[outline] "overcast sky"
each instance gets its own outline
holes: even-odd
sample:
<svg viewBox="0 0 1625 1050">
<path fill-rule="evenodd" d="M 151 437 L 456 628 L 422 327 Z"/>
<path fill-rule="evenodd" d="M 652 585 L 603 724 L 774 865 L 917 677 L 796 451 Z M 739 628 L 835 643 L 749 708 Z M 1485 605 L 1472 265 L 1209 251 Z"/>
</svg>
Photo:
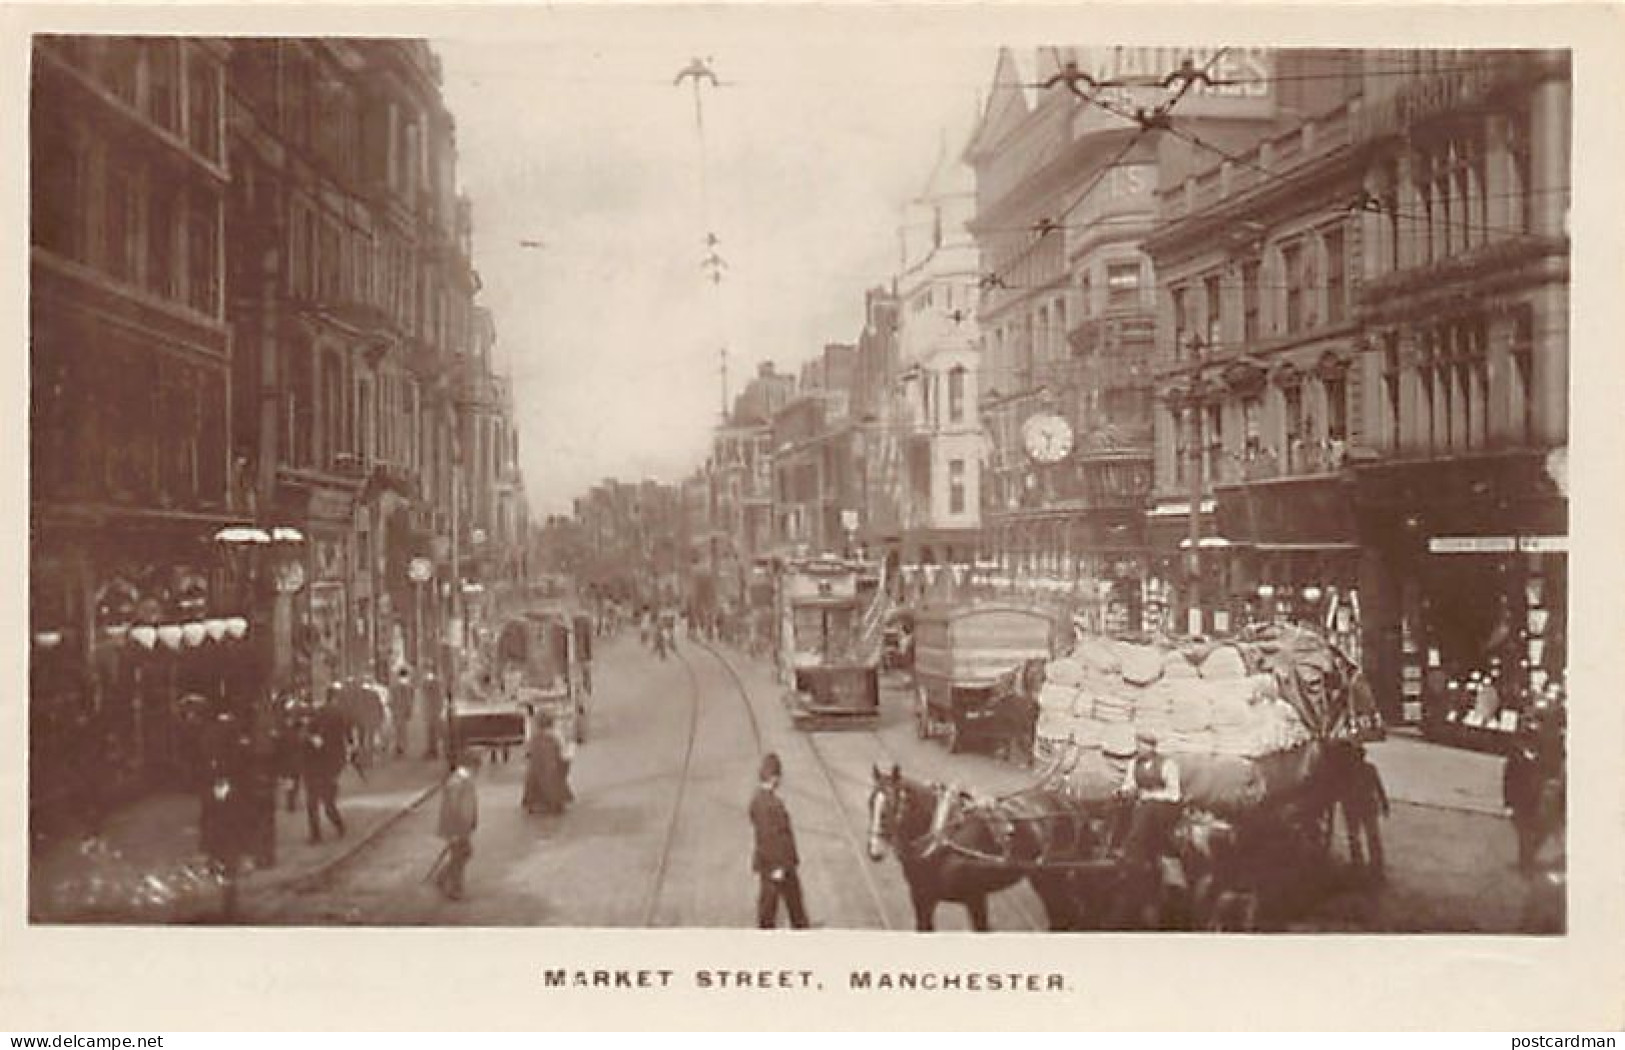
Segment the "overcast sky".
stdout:
<svg viewBox="0 0 1625 1050">
<path fill-rule="evenodd" d="M 861 329 L 864 289 L 888 281 L 897 261 L 896 228 L 902 206 L 926 182 L 945 130 L 955 151 L 963 144 L 993 73 L 996 52 L 988 47 L 911 45 L 905 34 L 864 43 L 805 42 L 789 31 L 713 41 L 609 35 L 596 39 L 435 40 L 444 65 L 444 94 L 458 124 L 460 181 L 475 205 L 475 259 L 498 330 L 498 352 L 512 371 L 527 490 L 538 515 L 568 510 L 569 501 L 603 477 L 677 479 L 703 461 L 720 407 L 719 348 L 730 347 L 730 392 L 764 360 L 797 366 L 830 342 L 852 341 Z M 703 188 L 692 89 L 672 79 L 696 55 L 709 57 L 724 87 L 702 89 L 707 179 Z M 716 231 L 727 268 L 719 289 L 701 271 L 707 229 Z M 545 248 L 523 249 L 520 240 L 541 240 Z"/>
</svg>

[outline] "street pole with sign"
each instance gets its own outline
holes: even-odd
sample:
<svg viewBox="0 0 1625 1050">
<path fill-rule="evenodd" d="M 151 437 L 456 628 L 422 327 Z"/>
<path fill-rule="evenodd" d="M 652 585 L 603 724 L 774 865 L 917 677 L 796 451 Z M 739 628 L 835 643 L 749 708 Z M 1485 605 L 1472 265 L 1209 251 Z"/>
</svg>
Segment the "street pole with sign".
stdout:
<svg viewBox="0 0 1625 1050">
<path fill-rule="evenodd" d="M 413 585 L 414 603 L 414 640 L 413 665 L 416 674 L 421 674 L 424 662 L 423 619 L 423 591 L 432 576 L 432 564 L 428 558 L 419 556 L 411 559 L 408 568 L 408 576 Z"/>
</svg>

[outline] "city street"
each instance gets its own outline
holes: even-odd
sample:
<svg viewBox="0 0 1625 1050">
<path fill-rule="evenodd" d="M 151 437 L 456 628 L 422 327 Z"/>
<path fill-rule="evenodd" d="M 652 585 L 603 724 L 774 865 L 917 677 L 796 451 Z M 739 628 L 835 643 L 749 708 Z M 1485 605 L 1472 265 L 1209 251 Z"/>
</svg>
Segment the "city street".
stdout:
<svg viewBox="0 0 1625 1050">
<path fill-rule="evenodd" d="M 815 928 L 910 929 L 912 918 L 905 884 L 896 861 L 870 862 L 863 850 L 871 765 L 896 763 L 914 777 L 955 783 L 991 795 L 1029 785 L 1031 773 L 980 754 L 949 755 L 941 743 L 916 740 L 902 677 L 890 675 L 876 729 L 804 733 L 791 726 L 768 667 L 730 650 L 682 642 L 676 658 L 662 661 L 626 634 L 601 646 L 589 741 L 579 751 L 571 777 L 579 801 L 561 817 L 528 816 L 518 806 L 524 771 L 521 758 L 483 767 L 478 777 L 481 813 L 465 901 L 446 901 L 424 878 L 440 847 L 434 803 L 416 808 L 313 888 L 268 888 L 246 900 L 246 921 L 269 924 L 651 926 L 750 927 L 754 918 L 755 881 L 749 870 L 751 831 L 745 812 L 759 755 L 773 749 L 785 760 L 784 796 L 794 821 L 809 911 Z M 1525 887 L 1514 868 L 1513 832 L 1502 816 L 1418 800 L 1405 764 L 1420 744 L 1396 741 L 1374 748 L 1374 759 L 1388 772 L 1394 810 L 1385 825 L 1390 880 L 1382 891 L 1347 892 L 1331 899 L 1289 929 L 1508 932 L 1522 928 Z M 991 898 L 991 927 L 1001 931 L 1042 930 L 1045 917 L 1035 894 L 1023 883 Z M 968 929 L 963 909 L 945 904 L 936 915 L 940 930 Z M 1484 796 L 1484 784 L 1463 783 L 1460 794 Z M 1482 779 L 1489 765 L 1466 767 Z"/>
</svg>

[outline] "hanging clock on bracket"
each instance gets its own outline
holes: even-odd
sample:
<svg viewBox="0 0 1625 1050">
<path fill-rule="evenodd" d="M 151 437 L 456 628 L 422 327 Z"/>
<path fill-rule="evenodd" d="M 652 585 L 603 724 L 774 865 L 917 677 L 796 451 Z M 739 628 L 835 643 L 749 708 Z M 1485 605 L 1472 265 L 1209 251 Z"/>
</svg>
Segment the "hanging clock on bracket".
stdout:
<svg viewBox="0 0 1625 1050">
<path fill-rule="evenodd" d="M 1051 413 L 1040 413 L 1029 417 L 1023 425 L 1022 432 L 1024 447 L 1029 457 L 1036 462 L 1043 464 L 1053 464 L 1062 460 L 1072 452 L 1074 437 L 1072 428 L 1064 417 Z"/>
</svg>

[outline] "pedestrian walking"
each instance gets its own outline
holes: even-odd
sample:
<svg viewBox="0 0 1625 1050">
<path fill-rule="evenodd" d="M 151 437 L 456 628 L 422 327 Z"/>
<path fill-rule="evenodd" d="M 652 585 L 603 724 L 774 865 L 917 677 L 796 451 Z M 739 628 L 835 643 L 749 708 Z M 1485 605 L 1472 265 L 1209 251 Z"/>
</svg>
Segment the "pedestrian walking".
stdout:
<svg viewBox="0 0 1625 1050">
<path fill-rule="evenodd" d="M 1519 870 L 1526 875 L 1535 873 L 1540 850 L 1562 822 L 1564 804 L 1561 758 L 1553 755 L 1553 747 L 1538 714 L 1532 714 L 1526 717 L 1506 760 L 1503 771 L 1503 799 L 1517 836 Z"/>
<path fill-rule="evenodd" d="M 317 699 L 305 732 L 301 757 L 301 779 L 303 783 L 310 843 L 322 842 L 321 815 L 325 815 L 340 837 L 347 831 L 338 806 L 339 778 L 347 759 L 346 739 L 349 727 L 341 711 L 323 696 Z"/>
<path fill-rule="evenodd" d="M 799 858 L 789 813 L 777 793 L 782 777 L 782 763 L 776 753 L 768 753 L 762 761 L 759 773 L 759 784 L 749 807 L 749 815 L 754 833 L 753 869 L 759 880 L 757 923 L 760 929 L 776 928 L 780 900 L 784 902 L 792 928 L 805 929 L 808 925 L 798 873 Z"/>
<path fill-rule="evenodd" d="M 544 710 L 536 714 L 527 753 L 527 770 L 521 805 L 528 814 L 540 811 L 550 814 L 562 813 L 565 807 L 574 797 L 568 782 L 569 763 L 566 746 L 554 717 Z"/>
<path fill-rule="evenodd" d="M 473 854 L 472 836 L 478 825 L 478 805 L 474 774 L 480 762 L 473 751 L 462 751 L 443 787 L 437 834 L 445 843 L 435 869 L 435 882 L 441 893 L 452 901 L 464 898 L 466 867 Z"/>
<path fill-rule="evenodd" d="M 394 752 L 397 757 L 403 757 L 408 751 L 410 722 L 414 707 L 415 686 L 410 668 L 403 666 L 397 670 L 396 678 L 390 689 L 390 714 L 395 737 Z"/>
<path fill-rule="evenodd" d="M 431 670 L 425 674 L 420 691 L 425 740 L 424 759 L 435 759 L 439 757 L 445 728 L 445 717 L 447 700 L 446 689 L 437 674 Z"/>
</svg>

